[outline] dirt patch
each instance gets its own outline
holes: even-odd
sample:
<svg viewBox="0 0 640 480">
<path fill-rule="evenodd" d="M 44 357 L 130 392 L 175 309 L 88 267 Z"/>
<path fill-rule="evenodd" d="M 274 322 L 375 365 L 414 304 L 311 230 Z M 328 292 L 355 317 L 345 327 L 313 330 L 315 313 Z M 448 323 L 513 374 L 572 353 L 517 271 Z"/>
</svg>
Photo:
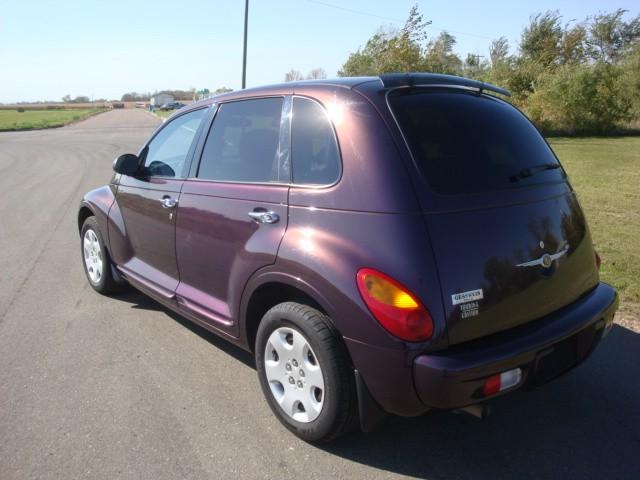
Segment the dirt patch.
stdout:
<svg viewBox="0 0 640 480">
<path fill-rule="evenodd" d="M 615 317 L 614 322 L 620 325 L 637 333 L 640 333 L 640 305 L 636 304 L 628 304 L 622 306 L 620 310 L 617 312 Z"/>
</svg>

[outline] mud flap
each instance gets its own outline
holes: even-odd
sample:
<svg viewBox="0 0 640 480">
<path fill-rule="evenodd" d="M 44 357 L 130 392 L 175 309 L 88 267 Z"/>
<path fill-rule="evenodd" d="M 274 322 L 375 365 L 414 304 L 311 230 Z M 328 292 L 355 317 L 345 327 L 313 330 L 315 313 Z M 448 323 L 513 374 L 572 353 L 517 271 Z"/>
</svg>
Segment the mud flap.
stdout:
<svg viewBox="0 0 640 480">
<path fill-rule="evenodd" d="M 111 263 L 110 261 L 111 273 L 112 271 L 112 277 L 117 285 L 121 287 L 127 286 L 128 284 L 127 280 L 124 279 L 120 272 L 115 266 L 112 261 Z"/>
<path fill-rule="evenodd" d="M 358 407 L 360 427 L 363 432 L 372 432 L 377 428 L 387 415 L 372 397 L 357 368 L 354 372 L 358 402 Z"/>
</svg>

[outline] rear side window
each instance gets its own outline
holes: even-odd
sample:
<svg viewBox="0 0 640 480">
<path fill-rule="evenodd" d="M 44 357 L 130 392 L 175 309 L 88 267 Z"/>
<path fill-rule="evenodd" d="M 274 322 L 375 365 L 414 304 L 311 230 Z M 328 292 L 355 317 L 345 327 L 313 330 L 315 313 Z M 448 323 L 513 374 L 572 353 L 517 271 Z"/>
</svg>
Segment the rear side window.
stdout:
<svg viewBox="0 0 640 480">
<path fill-rule="evenodd" d="M 203 151 L 201 161 L 197 175 L 198 178 L 221 181 L 252 182 L 269 182 L 278 181 L 278 149 L 283 98 L 262 98 L 225 103 L 220 106 L 208 135 Z"/>
<path fill-rule="evenodd" d="M 487 191 L 564 180 L 564 174 L 551 150 L 539 133 L 520 111 L 501 101 L 487 96 L 471 93 L 439 90 L 427 92 L 423 90 L 410 93 L 392 93 L 389 98 L 391 107 L 408 142 L 419 168 L 429 184 L 436 191 L 442 193 L 466 193 Z"/>
<path fill-rule="evenodd" d="M 293 180 L 294 184 L 315 185 L 329 185 L 338 180 L 340 173 L 340 162 L 338 148 L 334 131 L 325 109 L 316 102 L 306 98 L 296 97 L 293 101 L 293 107 L 291 141 L 292 171 Z"/>
</svg>

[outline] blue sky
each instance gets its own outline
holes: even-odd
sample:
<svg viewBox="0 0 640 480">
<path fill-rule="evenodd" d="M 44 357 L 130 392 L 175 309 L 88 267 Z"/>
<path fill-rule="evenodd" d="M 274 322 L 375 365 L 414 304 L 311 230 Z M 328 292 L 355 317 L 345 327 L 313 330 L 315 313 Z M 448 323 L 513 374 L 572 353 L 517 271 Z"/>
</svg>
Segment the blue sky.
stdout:
<svg viewBox="0 0 640 480">
<path fill-rule="evenodd" d="M 171 88 L 215 88 L 225 86 L 236 89 L 240 88 L 244 0 L 141 1 L 135 0 L 60 0 L 54 1 L 0 0 L 0 102 L 40 100 L 59 100 L 64 94 L 116 98 L 129 91 L 145 92 Z M 247 84 L 253 86 L 282 81 L 285 73 L 293 68 L 306 72 L 315 67 L 322 67 L 333 77 L 351 52 L 355 51 L 382 25 L 402 25 L 415 0 L 376 1 L 352 0 L 250 0 Z M 433 23 L 428 32 L 433 37 L 445 28 L 459 40 L 455 50 L 464 57 L 468 53 L 487 55 L 490 39 L 505 35 L 515 50 L 521 32 L 532 13 L 558 8 L 565 20 L 582 19 L 589 15 L 622 7 L 637 15 L 640 9 L 637 0 L 499 1 L 417 1 L 420 11 Z"/>
</svg>

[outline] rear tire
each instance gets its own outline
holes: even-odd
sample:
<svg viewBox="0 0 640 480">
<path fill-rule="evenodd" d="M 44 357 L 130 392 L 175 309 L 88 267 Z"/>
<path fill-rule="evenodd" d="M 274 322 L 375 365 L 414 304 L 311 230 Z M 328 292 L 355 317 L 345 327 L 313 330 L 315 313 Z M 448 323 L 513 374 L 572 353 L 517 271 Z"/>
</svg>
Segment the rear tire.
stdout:
<svg viewBox="0 0 640 480">
<path fill-rule="evenodd" d="M 94 216 L 90 216 L 84 221 L 81 231 L 81 251 L 83 267 L 88 281 L 92 288 L 96 291 L 105 295 L 113 292 L 117 290 L 119 285 L 113 277 L 111 260 L 105 245 L 97 222 Z"/>
<path fill-rule="evenodd" d="M 256 340 L 255 357 L 260 384 L 270 408 L 283 425 L 300 438 L 308 442 L 319 443 L 327 442 L 349 432 L 357 423 L 357 403 L 353 370 L 343 343 L 328 318 L 313 307 L 292 302 L 286 302 L 273 307 L 264 316 L 258 328 Z"/>
</svg>

